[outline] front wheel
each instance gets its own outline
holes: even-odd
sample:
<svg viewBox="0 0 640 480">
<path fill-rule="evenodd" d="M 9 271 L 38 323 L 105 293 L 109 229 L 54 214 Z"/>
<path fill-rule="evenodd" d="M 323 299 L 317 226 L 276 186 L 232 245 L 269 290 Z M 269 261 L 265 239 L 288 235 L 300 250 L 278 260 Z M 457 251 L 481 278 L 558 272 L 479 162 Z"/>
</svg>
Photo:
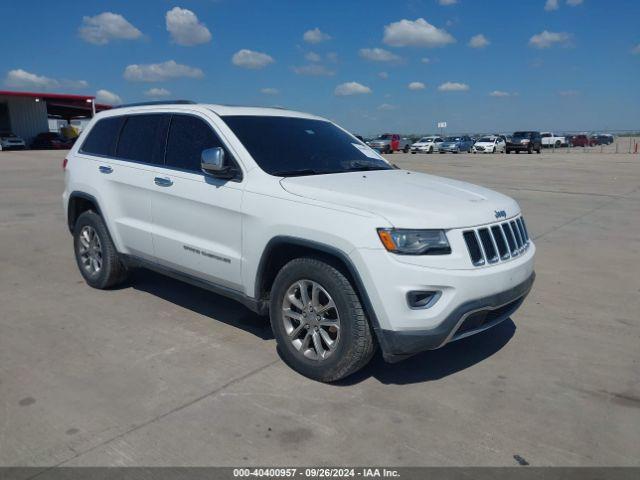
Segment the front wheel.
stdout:
<svg viewBox="0 0 640 480">
<path fill-rule="evenodd" d="M 434 150 L 433 146 L 431 146 L 428 151 L 429 154 L 432 154 Z"/>
<path fill-rule="evenodd" d="M 409 152 L 409 147 L 407 147 L 409 146 L 405 147 L 403 151 L 405 154 Z"/>
<path fill-rule="evenodd" d="M 351 375 L 369 362 L 375 351 L 376 345 L 372 332 L 358 296 L 350 282 L 340 271 L 327 263 L 314 258 L 297 258 L 286 264 L 277 275 L 271 292 L 270 311 L 271 324 L 282 358 L 293 369 L 310 378 L 325 382 L 332 382 Z"/>
</svg>

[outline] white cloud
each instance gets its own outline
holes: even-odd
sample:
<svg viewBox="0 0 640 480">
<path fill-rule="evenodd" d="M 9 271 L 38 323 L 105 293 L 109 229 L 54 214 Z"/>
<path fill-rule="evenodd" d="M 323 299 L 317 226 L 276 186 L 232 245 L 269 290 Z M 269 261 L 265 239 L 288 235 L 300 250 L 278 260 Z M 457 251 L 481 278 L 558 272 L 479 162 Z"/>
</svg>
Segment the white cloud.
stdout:
<svg viewBox="0 0 640 480">
<path fill-rule="evenodd" d="M 67 89 L 76 90 L 86 89 L 89 85 L 87 81 L 83 80 L 76 80 L 64 79 L 60 80 L 28 72 L 22 69 L 16 69 L 8 71 L 4 83 L 8 86 L 16 88 L 22 88 L 46 90 L 50 90 L 62 87 Z"/>
<path fill-rule="evenodd" d="M 415 81 L 408 84 L 408 89 L 416 91 L 419 90 L 423 90 L 427 87 L 426 86 L 424 83 Z"/>
<path fill-rule="evenodd" d="M 577 6 L 582 4 L 583 2 L 583 0 L 567 0 L 567 5 L 572 6 Z"/>
<path fill-rule="evenodd" d="M 279 90 L 275 88 L 267 87 L 265 88 L 260 89 L 260 90 L 261 93 L 267 95 L 275 95 L 279 94 Z"/>
<path fill-rule="evenodd" d="M 383 103 L 377 107 L 377 110 L 384 111 L 388 111 L 395 110 L 397 107 L 394 105 L 386 103 Z"/>
<path fill-rule="evenodd" d="M 379 48 L 363 48 L 359 50 L 359 56 L 370 61 L 389 62 L 402 60 L 399 56 L 389 51 Z"/>
<path fill-rule="evenodd" d="M 26 88 L 47 90 L 59 87 L 60 83 L 58 80 L 28 72 L 22 69 L 16 69 L 8 72 L 5 80 L 5 84 L 10 87 L 21 88 Z"/>
<path fill-rule="evenodd" d="M 438 3 L 443 6 L 448 6 L 453 5 L 457 3 L 457 0 L 439 0 Z"/>
<path fill-rule="evenodd" d="M 439 92 L 440 91 L 468 91 L 470 87 L 467 84 L 455 82 L 446 82 L 442 84 L 438 87 Z"/>
<path fill-rule="evenodd" d="M 373 91 L 368 87 L 357 82 L 347 82 L 337 86 L 334 91 L 335 96 L 346 96 L 364 94 L 369 94 Z"/>
<path fill-rule="evenodd" d="M 165 16 L 166 20 L 166 27 L 174 42 L 183 46 L 192 46 L 209 42 L 212 37 L 210 32 L 206 26 L 198 18 L 191 10 L 175 7 L 167 12 Z"/>
<path fill-rule="evenodd" d="M 97 90 L 95 102 L 99 103 L 111 105 L 115 105 L 122 104 L 122 100 L 121 97 L 114 93 L 104 89 Z"/>
<path fill-rule="evenodd" d="M 305 59 L 311 62 L 320 62 L 322 59 L 320 55 L 314 52 L 309 52 L 305 54 Z"/>
<path fill-rule="evenodd" d="M 232 63 L 236 66 L 249 69 L 260 69 L 265 67 L 275 61 L 271 56 L 265 53 L 254 51 L 247 49 L 241 49 L 232 56 Z"/>
<path fill-rule="evenodd" d="M 126 67 L 123 75 L 125 79 L 131 81 L 154 82 L 164 81 L 170 79 L 183 77 L 188 78 L 202 78 L 204 75 L 201 69 L 176 63 L 173 59 L 162 63 L 152 64 L 133 64 Z"/>
<path fill-rule="evenodd" d="M 299 75 L 316 76 L 331 76 L 335 75 L 335 71 L 329 69 L 323 65 L 313 64 L 309 65 L 294 67 L 291 68 L 295 73 Z"/>
<path fill-rule="evenodd" d="M 422 18 L 418 18 L 417 20 L 413 21 L 405 19 L 389 24 L 384 27 L 384 33 L 383 42 L 388 45 L 399 47 L 410 46 L 432 48 L 441 47 L 456 41 L 449 33 L 430 24 Z"/>
<path fill-rule="evenodd" d="M 155 98 L 166 97 L 172 94 L 171 93 L 170 91 L 164 88 L 150 88 L 144 92 L 144 95 L 151 98 Z"/>
<path fill-rule="evenodd" d="M 571 90 L 566 90 L 560 91 L 559 90 L 558 95 L 566 97 L 570 97 L 579 95 L 579 93 L 577 90 L 573 90 L 569 89 Z"/>
<path fill-rule="evenodd" d="M 303 35 L 303 39 L 305 42 L 315 44 L 330 40 L 333 37 L 323 32 L 317 27 L 313 29 L 306 31 Z"/>
<path fill-rule="evenodd" d="M 63 86 L 63 87 L 75 90 L 79 90 L 87 88 L 89 85 L 87 81 L 83 80 L 71 80 L 65 79 L 61 82 Z"/>
<path fill-rule="evenodd" d="M 81 38 L 86 41 L 98 45 L 104 45 L 115 39 L 134 40 L 142 36 L 142 32 L 126 20 L 122 15 L 109 12 L 104 12 L 100 14 L 92 17 L 87 16 L 83 17 L 82 24 L 79 28 L 78 32 Z"/>
<path fill-rule="evenodd" d="M 327 60 L 334 63 L 338 61 L 338 54 L 335 52 L 330 52 L 326 54 Z"/>
<path fill-rule="evenodd" d="M 422 57 L 420 61 L 425 64 L 428 64 L 432 61 L 428 58 L 426 57 Z"/>
<path fill-rule="evenodd" d="M 489 93 L 489 95 L 493 97 L 507 97 L 511 96 L 511 93 L 505 91 L 495 90 Z"/>
<path fill-rule="evenodd" d="M 555 44 L 563 45 L 567 45 L 571 37 L 568 33 L 562 32 L 550 32 L 546 30 L 538 34 L 532 36 L 529 41 L 529 46 L 542 49 L 551 47 Z"/>
<path fill-rule="evenodd" d="M 378 73 L 378 77 L 382 79 L 387 79 L 389 78 L 389 74 L 388 73 L 383 71 Z"/>
<path fill-rule="evenodd" d="M 546 11 L 551 11 L 558 10 L 559 8 L 559 0 L 547 0 L 545 4 L 544 9 Z"/>
<path fill-rule="evenodd" d="M 640 44 L 639 44 L 632 48 L 631 53 L 634 55 L 640 55 Z"/>
<path fill-rule="evenodd" d="M 482 34 L 479 34 L 472 37 L 471 38 L 468 44 L 469 47 L 474 48 L 483 48 L 489 45 L 490 41 Z"/>
</svg>

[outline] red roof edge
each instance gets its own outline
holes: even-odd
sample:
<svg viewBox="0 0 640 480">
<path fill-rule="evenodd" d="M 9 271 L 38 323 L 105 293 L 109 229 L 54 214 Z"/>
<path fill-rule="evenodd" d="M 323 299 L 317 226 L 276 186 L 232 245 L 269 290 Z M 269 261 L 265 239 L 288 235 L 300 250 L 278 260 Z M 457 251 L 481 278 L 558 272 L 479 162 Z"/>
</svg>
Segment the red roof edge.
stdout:
<svg viewBox="0 0 640 480">
<path fill-rule="evenodd" d="M 46 99 L 79 100 L 90 100 L 95 99 L 95 96 L 82 95 L 68 94 L 50 93 L 28 92 L 6 91 L 0 90 L 0 95 L 11 96 L 25 97 Z"/>
</svg>

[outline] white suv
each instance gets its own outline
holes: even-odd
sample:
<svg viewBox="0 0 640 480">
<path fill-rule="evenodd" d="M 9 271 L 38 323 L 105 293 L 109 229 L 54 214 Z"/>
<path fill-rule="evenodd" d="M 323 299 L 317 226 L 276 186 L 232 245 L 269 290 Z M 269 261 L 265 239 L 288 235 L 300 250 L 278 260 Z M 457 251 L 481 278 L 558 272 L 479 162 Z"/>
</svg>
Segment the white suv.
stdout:
<svg viewBox="0 0 640 480">
<path fill-rule="evenodd" d="M 504 195 L 466 183 L 396 168 L 345 130 L 324 119 L 303 113 L 278 109 L 176 103 L 130 106 L 99 113 L 87 126 L 65 160 L 64 206 L 80 272 L 91 287 L 106 289 L 124 280 L 130 268 L 146 267 L 238 300 L 259 314 L 268 315 L 283 358 L 294 369 L 311 378 L 329 382 L 342 378 L 365 366 L 379 346 L 386 361 L 396 361 L 487 329 L 508 318 L 521 304 L 533 284 L 534 249 L 517 203 Z"/>
</svg>

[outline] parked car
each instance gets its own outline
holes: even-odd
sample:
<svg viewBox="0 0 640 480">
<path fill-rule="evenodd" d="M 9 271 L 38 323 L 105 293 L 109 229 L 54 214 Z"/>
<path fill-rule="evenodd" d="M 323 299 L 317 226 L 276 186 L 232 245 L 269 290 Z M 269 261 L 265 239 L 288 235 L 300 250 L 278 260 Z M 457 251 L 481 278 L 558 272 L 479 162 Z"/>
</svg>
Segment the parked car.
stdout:
<svg viewBox="0 0 640 480">
<path fill-rule="evenodd" d="M 535 150 L 539 155 L 541 152 L 542 145 L 540 132 L 536 131 L 516 131 L 508 140 L 506 144 L 506 153 L 508 154 L 514 152 L 518 153 L 522 151 L 526 151 L 531 155 Z"/>
<path fill-rule="evenodd" d="M 479 138 L 474 144 L 472 149 L 473 153 L 504 153 L 506 149 L 506 143 L 504 139 L 500 137 L 496 136 L 488 136 Z"/>
<path fill-rule="evenodd" d="M 557 148 L 567 144 L 567 141 L 565 137 L 556 135 L 552 132 L 541 132 L 541 139 L 542 147 L 546 147 L 549 148 L 553 147 Z"/>
<path fill-rule="evenodd" d="M 433 153 L 438 152 L 440 144 L 444 141 L 441 137 L 433 136 L 426 137 L 422 137 L 416 142 L 411 145 L 411 154 L 420 153 Z"/>
<path fill-rule="evenodd" d="M 439 147 L 439 152 L 442 153 L 447 153 L 445 152 L 454 153 L 466 152 L 470 153 L 474 144 L 473 140 L 468 136 L 452 136 L 450 137 L 446 137 Z"/>
<path fill-rule="evenodd" d="M 383 134 L 367 144 L 371 147 L 383 153 L 391 154 L 397 151 L 403 151 L 404 153 L 408 153 L 410 149 L 411 143 L 411 139 L 402 137 L 398 134 Z"/>
<path fill-rule="evenodd" d="M 591 137 L 585 134 L 580 134 L 578 135 L 574 135 L 571 140 L 571 146 L 576 147 L 585 147 L 589 146 L 589 147 L 598 145 L 598 141 L 597 138 Z"/>
<path fill-rule="evenodd" d="M 8 130 L 0 131 L 0 150 L 21 150 L 26 148 L 26 143 L 22 138 L 17 136 L 12 132 Z"/>
<path fill-rule="evenodd" d="M 598 143 L 598 145 L 607 145 L 611 144 L 615 141 L 615 137 L 613 135 L 609 134 L 598 134 L 591 137 L 596 139 Z"/>
<path fill-rule="evenodd" d="M 330 121 L 311 115 L 279 109 L 190 104 L 156 105 L 114 108 L 96 115 L 65 159 L 63 204 L 77 265 L 88 286 L 104 290 L 123 282 L 134 267 L 149 268 L 239 301 L 260 315 L 267 315 L 283 360 L 298 372 L 321 381 L 334 381 L 350 375 L 367 364 L 379 346 L 386 361 L 396 361 L 488 329 L 509 318 L 519 308 L 534 283 L 534 248 L 516 201 L 492 190 L 430 175 L 399 169 Z M 286 148 L 272 139 L 287 138 Z"/>
<path fill-rule="evenodd" d="M 31 147 L 33 149 L 70 149 L 73 145 L 76 139 L 75 138 L 69 139 L 57 133 L 51 132 L 44 132 L 37 135 L 32 142 Z"/>
</svg>

